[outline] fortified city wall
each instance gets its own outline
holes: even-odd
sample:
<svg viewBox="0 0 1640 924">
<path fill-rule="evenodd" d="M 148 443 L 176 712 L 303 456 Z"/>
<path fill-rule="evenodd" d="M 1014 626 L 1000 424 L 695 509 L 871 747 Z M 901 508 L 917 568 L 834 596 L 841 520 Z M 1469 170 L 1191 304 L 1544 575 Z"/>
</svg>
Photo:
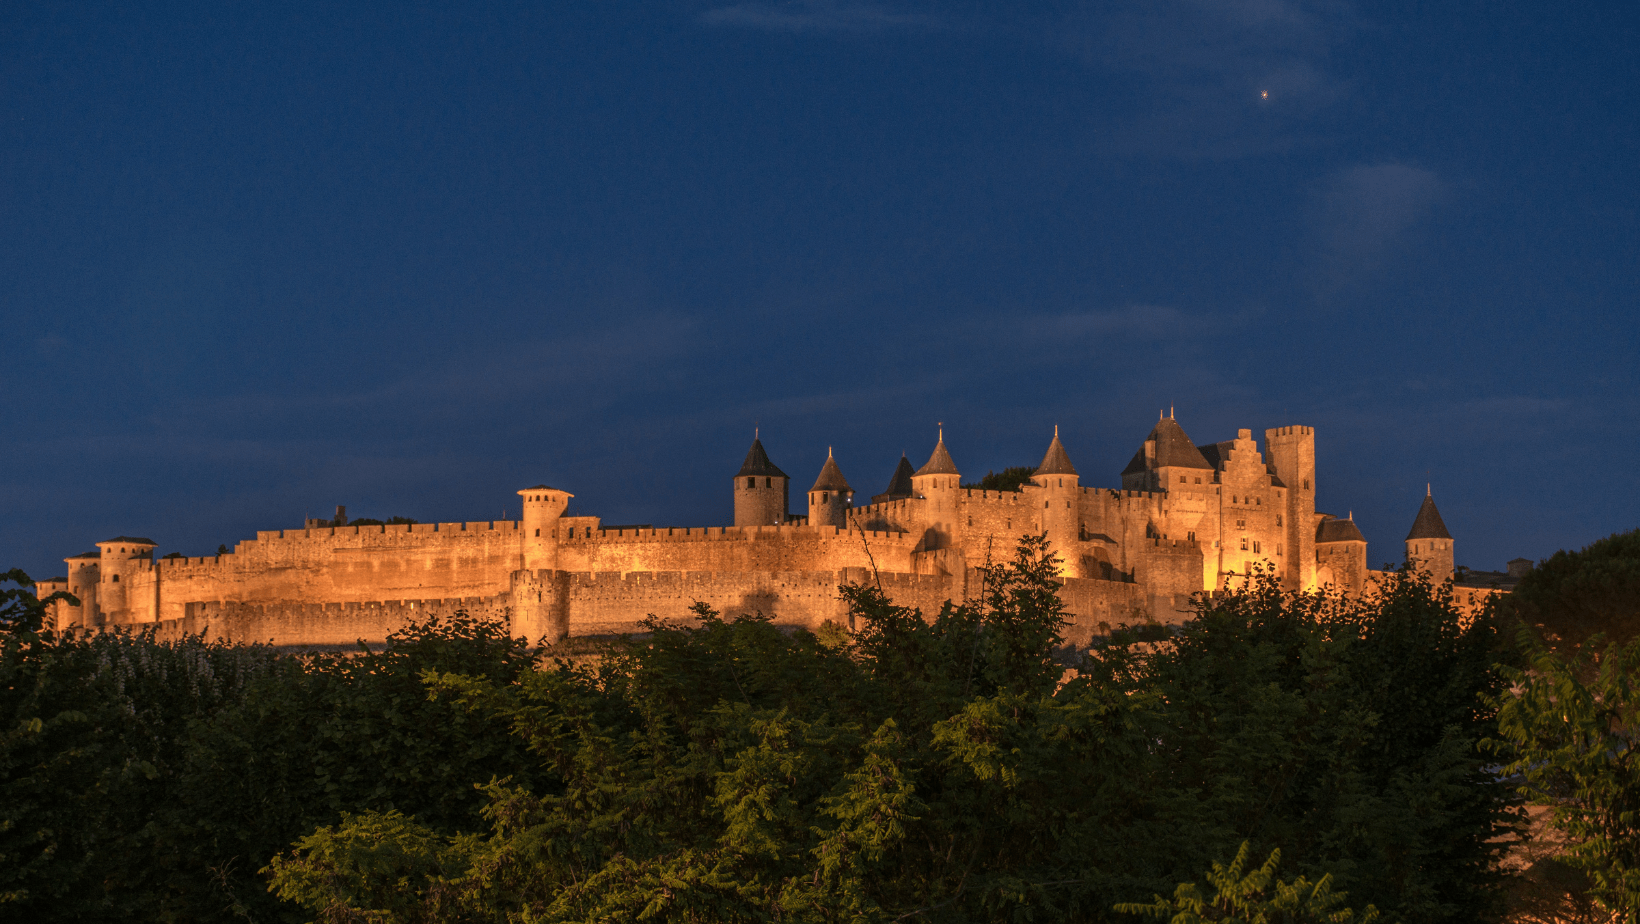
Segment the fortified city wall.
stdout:
<svg viewBox="0 0 1640 924">
<path fill-rule="evenodd" d="M 837 587 L 847 582 L 878 582 L 893 601 L 933 614 L 945 603 L 979 596 L 981 567 L 1010 560 L 1021 535 L 1044 535 L 1061 559 L 1062 598 L 1073 621 L 1070 638 L 1082 641 L 1118 623 L 1183 621 L 1194 595 L 1243 585 L 1255 569 L 1271 570 L 1288 589 L 1315 589 L 1318 578 L 1348 593 L 1367 591 L 1366 544 L 1352 522 L 1314 512 L 1314 430 L 1295 426 L 1265 431 L 1267 457 L 1245 428 L 1233 440 L 1197 447 L 1171 417 L 1162 417 L 1123 473 L 1121 489 L 1083 486 L 1056 433 L 1033 478 L 1013 492 L 966 487 L 941 437 L 928 463 L 915 472 L 903 457 L 887 491 L 861 506 L 830 454 L 807 498 L 810 518 L 789 512 L 790 481 L 756 440 L 733 484 L 736 525 L 686 528 L 606 527 L 597 516 L 566 516 L 570 494 L 542 485 L 522 490 L 522 520 L 362 526 L 310 520 L 304 529 L 259 532 L 226 555 L 153 559 L 154 542 L 123 536 L 67 560 L 68 576 L 40 582 L 42 589 L 66 589 L 84 605 L 54 604 L 52 619 L 58 628 L 154 625 L 165 638 L 187 633 L 308 646 L 379 641 L 417 615 L 464 612 L 506 620 L 514 633 L 534 639 L 640 631 L 645 615 L 682 620 L 697 600 L 727 615 L 759 611 L 781 624 L 810 627 L 848 618 Z M 1453 543 L 1428 496 L 1407 539 L 1408 556 L 1450 576 Z M 1461 606 L 1480 606 L 1487 593 L 1460 587 Z"/>
</svg>

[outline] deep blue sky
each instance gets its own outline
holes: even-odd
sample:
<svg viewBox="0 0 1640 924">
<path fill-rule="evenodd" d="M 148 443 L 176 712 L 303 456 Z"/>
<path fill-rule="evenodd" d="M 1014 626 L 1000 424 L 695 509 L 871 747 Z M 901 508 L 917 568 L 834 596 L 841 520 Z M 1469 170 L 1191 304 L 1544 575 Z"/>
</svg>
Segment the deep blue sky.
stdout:
<svg viewBox="0 0 1640 924">
<path fill-rule="evenodd" d="M 0 7 L 0 302 L 7 347 L 0 369 L 0 564 L 48 577 L 94 541 L 125 533 L 195 556 L 347 503 L 351 514 L 453 520 L 517 516 L 516 489 L 543 481 L 576 493 L 573 509 L 618 523 L 721 524 L 730 518 L 729 483 L 758 421 L 771 456 L 806 490 L 830 447 L 860 494 L 881 492 L 902 449 L 921 464 L 941 420 L 965 476 L 1039 460 L 1056 422 L 1086 484 L 1109 487 L 1166 405 L 1200 444 L 1291 422 L 1317 427 L 1321 508 L 1357 517 L 1376 563 L 1395 559 L 1429 480 L 1466 565 L 1490 569 L 1640 525 L 1640 63 L 1640 6 L 1607 4 L 1123 0 L 1082 4 L 730 3 L 539 4 L 5 4 Z"/>
</svg>

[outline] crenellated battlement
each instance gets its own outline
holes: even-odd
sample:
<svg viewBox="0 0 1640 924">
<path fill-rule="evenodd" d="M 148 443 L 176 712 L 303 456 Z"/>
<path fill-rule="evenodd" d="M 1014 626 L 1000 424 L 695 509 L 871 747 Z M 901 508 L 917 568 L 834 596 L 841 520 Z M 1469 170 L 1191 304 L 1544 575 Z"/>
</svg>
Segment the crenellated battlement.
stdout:
<svg viewBox="0 0 1640 924">
<path fill-rule="evenodd" d="M 858 528 L 845 529 L 828 525 L 784 524 L 778 525 L 735 527 L 679 527 L 576 530 L 561 540 L 567 544 L 627 543 L 636 542 L 732 542 L 780 539 L 800 539 L 826 541 L 858 539 L 861 532 Z M 905 535 L 902 531 L 865 530 L 867 539 L 892 539 Z"/>
</svg>

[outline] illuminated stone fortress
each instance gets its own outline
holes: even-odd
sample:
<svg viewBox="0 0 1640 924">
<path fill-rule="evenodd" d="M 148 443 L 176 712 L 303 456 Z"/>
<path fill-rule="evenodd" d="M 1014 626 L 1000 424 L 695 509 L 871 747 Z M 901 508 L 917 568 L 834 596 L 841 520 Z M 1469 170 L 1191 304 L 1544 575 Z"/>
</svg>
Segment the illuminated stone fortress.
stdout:
<svg viewBox="0 0 1640 924">
<path fill-rule="evenodd" d="M 928 461 L 915 471 L 903 456 L 887 489 L 862 505 L 830 453 L 807 494 L 806 515 L 790 511 L 790 480 L 755 439 L 732 483 L 733 526 L 607 528 L 598 517 L 565 515 L 571 493 L 544 485 L 523 489 L 521 520 L 366 526 L 315 520 L 302 529 L 264 531 L 217 557 L 154 559 L 155 542 L 126 535 L 98 543 L 96 551 L 67 558 L 68 574 L 39 584 L 40 594 L 68 590 L 82 605 L 53 604 L 57 628 L 155 625 L 164 638 L 186 633 L 287 645 L 336 645 L 380 640 L 413 617 L 460 611 L 507 621 L 516 635 L 547 639 L 637 631 L 647 614 L 681 618 L 692 602 L 703 601 L 727 614 L 760 611 L 779 623 L 816 627 L 826 620 L 848 621 L 838 585 L 871 580 L 899 603 L 935 612 L 943 602 L 978 595 L 980 566 L 1011 557 L 1022 534 L 1045 534 L 1061 560 L 1062 596 L 1074 620 L 1070 638 L 1087 639 L 1106 623 L 1186 619 L 1191 595 L 1241 585 L 1255 568 L 1270 569 L 1288 589 L 1361 591 L 1369 580 L 1365 540 L 1353 521 L 1317 513 L 1314 428 L 1290 426 L 1265 430 L 1263 452 L 1249 429 L 1226 441 L 1197 447 L 1171 415 L 1161 418 L 1120 475 L 1120 488 L 1086 487 L 1055 432 L 1039 467 L 1019 491 L 967 488 L 941 433 Z M 1452 540 L 1428 496 L 1407 539 L 1407 558 L 1440 582 L 1453 575 Z"/>
</svg>

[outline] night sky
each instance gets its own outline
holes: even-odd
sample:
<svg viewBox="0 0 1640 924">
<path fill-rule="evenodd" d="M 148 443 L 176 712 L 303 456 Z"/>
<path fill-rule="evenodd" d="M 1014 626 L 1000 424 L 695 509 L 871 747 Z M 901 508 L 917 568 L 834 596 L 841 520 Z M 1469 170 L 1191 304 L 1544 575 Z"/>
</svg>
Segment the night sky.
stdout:
<svg viewBox="0 0 1640 924">
<path fill-rule="evenodd" d="M 517 489 L 543 481 L 577 494 L 570 510 L 622 524 L 713 525 L 731 521 L 730 482 L 758 425 L 773 460 L 793 476 L 793 511 L 831 448 L 858 494 L 882 492 L 902 450 L 921 465 L 941 420 L 964 479 L 1040 460 L 1056 423 L 1084 484 L 1109 488 L 1165 407 L 1199 444 L 1291 423 L 1317 428 L 1319 509 L 1357 518 L 1374 564 L 1396 560 L 1428 482 L 1456 540 L 1457 563 L 1490 570 L 1640 526 L 1640 4 L 1222 1 L 993 4 L 763 3 L 69 5 L 12 1 L 0 7 L 0 304 L 6 346 L 0 369 L 0 567 L 61 575 L 61 559 L 118 534 L 153 537 L 164 552 L 198 555 L 347 506 L 350 515 L 468 521 L 518 516 Z"/>
</svg>

